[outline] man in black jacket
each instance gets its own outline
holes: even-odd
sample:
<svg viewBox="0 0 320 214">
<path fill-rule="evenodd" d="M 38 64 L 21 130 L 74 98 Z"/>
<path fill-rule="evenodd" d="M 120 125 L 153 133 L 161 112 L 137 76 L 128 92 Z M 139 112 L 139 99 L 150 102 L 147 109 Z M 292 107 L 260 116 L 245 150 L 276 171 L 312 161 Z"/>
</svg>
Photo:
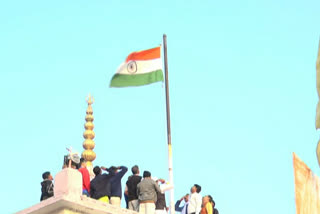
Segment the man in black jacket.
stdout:
<svg viewBox="0 0 320 214">
<path fill-rule="evenodd" d="M 111 186 L 110 179 L 112 176 L 112 175 L 104 173 L 103 175 L 100 167 L 99 166 L 95 166 L 93 170 L 94 174 L 95 174 L 95 178 L 91 180 L 90 185 L 90 193 L 92 198 L 108 203 L 109 203 L 109 198 L 111 195 Z M 107 168 L 102 168 L 105 169 Z"/>
<path fill-rule="evenodd" d="M 126 183 L 126 189 L 125 193 L 128 197 L 128 207 L 130 210 L 139 211 L 139 204 L 137 192 L 137 186 L 140 182 L 142 178 L 139 174 L 140 174 L 139 168 L 136 164 L 135 166 L 133 166 L 131 170 L 133 175 L 129 177 Z"/>
<path fill-rule="evenodd" d="M 53 196 L 53 181 L 52 183 L 53 178 L 50 172 L 47 171 L 42 174 L 43 181 L 41 183 L 41 196 L 40 201 L 44 200 Z"/>
</svg>

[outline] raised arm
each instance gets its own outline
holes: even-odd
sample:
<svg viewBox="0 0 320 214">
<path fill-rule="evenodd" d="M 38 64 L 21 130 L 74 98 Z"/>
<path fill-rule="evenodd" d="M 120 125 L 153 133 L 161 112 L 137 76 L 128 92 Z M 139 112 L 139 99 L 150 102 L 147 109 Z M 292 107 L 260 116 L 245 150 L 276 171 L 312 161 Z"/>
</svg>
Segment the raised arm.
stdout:
<svg viewBox="0 0 320 214">
<path fill-rule="evenodd" d="M 121 178 L 125 175 L 124 174 L 128 171 L 128 168 L 124 166 L 122 166 L 118 168 L 122 170 L 115 175 Z"/>
<path fill-rule="evenodd" d="M 154 187 L 156 191 L 156 192 L 161 193 L 161 190 L 158 184 L 154 181 Z"/>
<path fill-rule="evenodd" d="M 175 203 L 175 211 L 180 212 L 182 212 L 184 206 L 179 207 L 181 202 L 182 202 L 183 198 L 179 200 Z"/>
</svg>

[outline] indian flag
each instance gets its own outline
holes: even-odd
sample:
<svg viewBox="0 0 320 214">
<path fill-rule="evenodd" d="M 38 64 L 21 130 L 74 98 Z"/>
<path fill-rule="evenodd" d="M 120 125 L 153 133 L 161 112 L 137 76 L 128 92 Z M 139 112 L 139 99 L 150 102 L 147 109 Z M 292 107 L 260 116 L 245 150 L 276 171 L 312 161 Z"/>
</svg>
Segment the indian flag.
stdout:
<svg viewBox="0 0 320 214">
<path fill-rule="evenodd" d="M 110 87 L 120 87 L 137 86 L 149 84 L 160 81 L 163 81 L 162 62 L 160 54 L 160 46 L 155 48 L 131 53 L 126 59 L 119 67 L 116 73 L 111 80 Z"/>
</svg>

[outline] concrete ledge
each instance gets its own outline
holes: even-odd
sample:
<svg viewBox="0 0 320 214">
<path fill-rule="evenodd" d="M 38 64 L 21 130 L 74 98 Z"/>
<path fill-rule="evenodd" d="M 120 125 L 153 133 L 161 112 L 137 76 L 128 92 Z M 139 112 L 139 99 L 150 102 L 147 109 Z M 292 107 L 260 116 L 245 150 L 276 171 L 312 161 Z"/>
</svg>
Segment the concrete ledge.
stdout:
<svg viewBox="0 0 320 214">
<path fill-rule="evenodd" d="M 48 213 L 55 214 L 62 214 L 66 213 L 75 214 L 134 214 L 138 214 L 137 212 L 130 210 L 122 208 L 117 207 L 91 198 L 84 196 L 75 197 L 71 195 L 61 195 L 59 196 L 50 198 L 39 203 L 31 207 L 21 211 L 20 211 L 15 214 L 50 214 Z"/>
</svg>

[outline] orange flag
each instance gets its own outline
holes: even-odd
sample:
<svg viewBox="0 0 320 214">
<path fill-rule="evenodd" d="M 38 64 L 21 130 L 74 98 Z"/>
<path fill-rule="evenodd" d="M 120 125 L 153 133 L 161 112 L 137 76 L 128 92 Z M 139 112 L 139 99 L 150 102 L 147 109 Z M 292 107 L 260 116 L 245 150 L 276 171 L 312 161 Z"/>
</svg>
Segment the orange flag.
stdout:
<svg viewBox="0 0 320 214">
<path fill-rule="evenodd" d="M 297 214 L 320 214 L 320 180 L 303 161 L 299 159 L 297 155 L 293 152 L 293 164 L 294 168 L 295 186 L 296 213 Z"/>
</svg>

